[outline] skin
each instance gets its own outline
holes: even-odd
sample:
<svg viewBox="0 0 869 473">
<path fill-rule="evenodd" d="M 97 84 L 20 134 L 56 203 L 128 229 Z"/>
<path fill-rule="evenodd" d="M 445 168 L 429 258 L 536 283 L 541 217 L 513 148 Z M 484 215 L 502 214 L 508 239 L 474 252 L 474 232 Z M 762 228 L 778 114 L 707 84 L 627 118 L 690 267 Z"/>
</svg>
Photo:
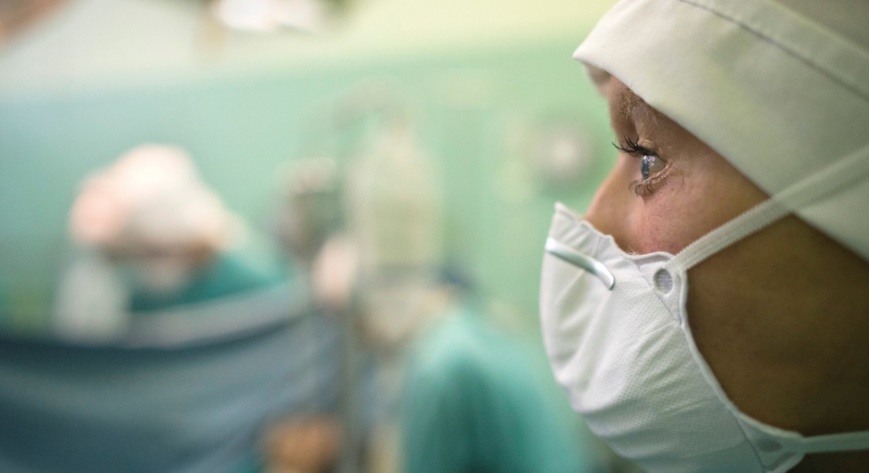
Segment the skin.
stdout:
<svg viewBox="0 0 869 473">
<path fill-rule="evenodd" d="M 315 417 L 307 420 L 289 419 L 272 426 L 268 430 L 264 439 L 267 463 L 266 468 L 267 473 L 322 473 L 330 470 L 334 465 L 339 454 L 341 431 L 337 421 L 329 417 Z"/>
<path fill-rule="evenodd" d="M 869 430 L 869 411 L 864 400 L 869 399 L 869 291 L 869 263 L 792 215 L 716 254 L 689 271 L 688 315 L 696 343 L 730 399 L 746 414 L 765 423 L 809 435 Z M 612 235 L 623 250 L 642 254 L 657 251 L 676 253 L 692 242 L 769 197 L 716 152 L 673 121 L 647 105 L 620 81 L 603 73 L 595 78 L 610 107 L 612 128 L 623 146 L 626 138 L 657 152 L 666 165 L 658 165 L 649 180 L 654 186 L 635 186 L 641 180 L 640 158 L 621 151 L 610 174 L 598 190 L 585 216 L 598 230 Z M 808 455 L 793 472 L 864 472 L 869 464 L 869 451 Z"/>
</svg>

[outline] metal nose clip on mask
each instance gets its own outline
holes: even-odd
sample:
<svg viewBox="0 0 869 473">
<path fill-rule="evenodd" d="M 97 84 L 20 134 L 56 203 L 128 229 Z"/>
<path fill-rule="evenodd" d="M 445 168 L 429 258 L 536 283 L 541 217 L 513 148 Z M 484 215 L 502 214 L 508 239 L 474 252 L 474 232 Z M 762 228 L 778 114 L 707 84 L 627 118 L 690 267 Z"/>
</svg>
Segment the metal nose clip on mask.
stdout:
<svg viewBox="0 0 869 473">
<path fill-rule="evenodd" d="M 869 146 L 780 193 L 694 242 L 677 255 L 662 253 L 635 255 L 623 252 L 611 236 L 605 235 L 558 203 L 546 245 L 541 281 L 541 319 L 546 350 L 556 378 L 568 393 L 573 408 L 584 416 L 590 428 L 616 451 L 650 472 L 757 473 L 783 473 L 797 465 L 807 453 L 869 449 L 869 431 L 808 437 L 759 422 L 745 414 L 729 400 L 695 344 L 685 308 L 688 290 L 687 270 L 713 254 L 824 195 L 857 181 L 869 172 Z"/>
</svg>

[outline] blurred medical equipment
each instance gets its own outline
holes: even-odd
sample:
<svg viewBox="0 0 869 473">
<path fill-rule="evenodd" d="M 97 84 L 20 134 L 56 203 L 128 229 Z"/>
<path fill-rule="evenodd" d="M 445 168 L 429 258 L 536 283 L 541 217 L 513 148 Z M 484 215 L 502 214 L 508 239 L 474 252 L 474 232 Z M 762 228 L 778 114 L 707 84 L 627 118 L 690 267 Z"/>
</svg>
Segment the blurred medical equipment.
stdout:
<svg viewBox="0 0 869 473">
<path fill-rule="evenodd" d="M 331 334 L 336 341 L 329 356 L 340 368 L 340 378 L 335 379 L 334 390 L 341 393 L 338 398 L 341 405 L 347 396 L 346 391 L 354 389 L 346 378 L 346 359 L 340 318 L 329 316 L 320 304 L 310 297 L 312 265 L 326 239 L 337 230 L 340 222 L 340 181 L 336 163 L 328 158 L 302 158 L 283 164 L 278 171 L 278 192 L 276 209 L 271 217 L 270 230 L 286 258 L 286 269 L 293 279 L 304 283 L 316 315 L 331 326 Z M 325 415 L 300 419 L 295 416 L 277 420 L 265 435 L 266 465 L 267 471 L 312 473 L 325 472 L 339 463 L 346 414 L 337 409 Z M 312 342 L 319 338 L 317 332 L 306 335 Z"/>
<path fill-rule="evenodd" d="M 429 160 L 421 150 L 415 130 L 408 119 L 388 118 L 363 155 L 353 162 L 348 173 L 348 188 L 347 211 L 351 235 L 359 247 L 361 276 L 363 280 L 370 274 L 393 269 L 433 268 L 443 260 L 443 218 L 440 198 L 437 194 L 437 176 Z"/>
<path fill-rule="evenodd" d="M 356 321 L 350 314 L 356 291 L 358 253 L 348 244 L 345 225 L 348 213 L 345 204 L 356 197 L 346 195 L 344 171 L 339 160 L 352 159 L 360 146 L 358 131 L 371 123 L 389 119 L 398 109 L 391 88 L 379 82 L 362 84 L 314 114 L 308 122 L 311 127 L 302 146 L 301 156 L 286 163 L 279 168 L 279 202 L 271 223 L 272 231 L 287 256 L 290 274 L 311 284 L 311 295 L 322 316 L 341 325 L 341 342 L 334 354 L 341 360 L 340 403 L 340 419 L 324 419 L 318 424 L 309 424 L 307 432 L 300 433 L 298 424 L 289 421 L 274 430 L 269 442 L 274 468 L 304 469 L 313 467 L 307 460 L 298 461 L 299 448 L 291 444 L 297 442 L 309 443 L 312 450 L 333 450 L 336 429 L 340 435 L 339 456 L 335 468 L 342 473 L 363 471 L 364 456 L 368 453 L 367 438 L 380 403 L 375 399 L 371 364 L 356 343 Z M 348 134 L 350 138 L 341 150 L 339 136 Z"/>
<path fill-rule="evenodd" d="M 341 230 L 342 222 L 342 199 L 340 170 L 336 161 L 326 157 L 298 159 L 285 164 L 278 170 L 280 177 L 278 203 L 272 225 L 275 236 L 286 254 L 293 259 L 293 263 L 300 264 L 305 270 L 309 270 L 315 258 L 328 238 Z"/>
<path fill-rule="evenodd" d="M 347 206 L 349 237 L 358 251 L 358 288 L 364 320 L 362 326 L 371 346 L 380 349 L 392 350 L 400 346 L 426 322 L 424 315 L 430 311 L 425 306 L 443 258 L 443 219 L 442 204 L 437 191 L 435 172 L 419 146 L 410 122 L 394 119 L 386 124 L 361 157 L 352 163 L 348 176 L 348 191 Z"/>
</svg>

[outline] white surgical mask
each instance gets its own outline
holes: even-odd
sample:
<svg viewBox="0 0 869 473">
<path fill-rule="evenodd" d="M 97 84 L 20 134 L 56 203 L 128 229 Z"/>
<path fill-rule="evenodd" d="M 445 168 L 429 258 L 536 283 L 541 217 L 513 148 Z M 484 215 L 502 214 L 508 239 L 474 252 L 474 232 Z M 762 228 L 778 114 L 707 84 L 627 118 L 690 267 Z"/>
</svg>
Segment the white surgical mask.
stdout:
<svg viewBox="0 0 869 473">
<path fill-rule="evenodd" d="M 541 283 L 541 314 L 545 344 L 555 376 L 568 393 L 573 408 L 583 415 L 591 429 L 619 453 L 649 471 L 673 473 L 686 472 L 720 473 L 785 472 L 797 465 L 807 453 L 869 449 L 869 431 L 808 437 L 768 425 L 746 416 L 730 401 L 697 348 L 685 310 L 688 289 L 687 270 L 713 254 L 841 186 L 849 185 L 869 171 L 869 153 L 866 148 L 797 184 L 706 235 L 675 256 L 667 253 L 631 255 L 620 250 L 612 237 L 604 235 L 559 204 L 556 209 L 546 246 Z"/>
</svg>

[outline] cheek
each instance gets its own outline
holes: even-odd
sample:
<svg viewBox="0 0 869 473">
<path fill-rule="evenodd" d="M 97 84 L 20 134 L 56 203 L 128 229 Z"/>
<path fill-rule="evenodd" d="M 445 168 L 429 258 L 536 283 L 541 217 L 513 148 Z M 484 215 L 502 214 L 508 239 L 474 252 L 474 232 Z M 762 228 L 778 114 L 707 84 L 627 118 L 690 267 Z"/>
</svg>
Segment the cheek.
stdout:
<svg viewBox="0 0 869 473">
<path fill-rule="evenodd" d="M 705 170 L 701 168 L 688 168 L 675 171 L 662 186 L 646 197 L 638 197 L 629 188 L 630 183 L 636 179 L 636 161 L 629 157 L 621 157 L 605 181 L 599 188 L 585 216 L 599 231 L 613 236 L 621 248 L 627 252 L 643 254 L 661 251 L 676 254 L 688 245 L 741 212 L 763 199 L 763 195 L 745 191 L 740 182 L 721 170 Z"/>
<path fill-rule="evenodd" d="M 714 216 L 719 203 L 708 197 L 707 189 L 700 185 L 672 176 L 668 183 L 646 198 L 637 198 L 634 213 L 632 233 L 637 251 L 642 254 L 660 251 L 675 254 L 720 224 Z"/>
<path fill-rule="evenodd" d="M 671 184 L 660 189 L 650 196 L 643 198 L 636 197 L 632 231 L 637 253 L 643 254 L 661 251 L 675 254 L 697 238 L 697 225 L 695 199 L 681 191 Z"/>
<path fill-rule="evenodd" d="M 638 178 L 637 161 L 633 158 L 623 156 L 618 159 L 606 180 L 600 185 L 590 206 L 585 214 L 585 218 L 601 232 L 612 236 L 623 250 L 630 253 L 646 253 L 670 248 L 667 243 L 673 238 L 674 227 L 671 212 L 673 207 L 669 190 L 662 189 L 646 198 L 639 197 L 630 188 L 630 184 Z"/>
<path fill-rule="evenodd" d="M 675 173 L 661 189 L 645 199 L 640 199 L 642 206 L 636 229 L 641 252 L 664 251 L 675 254 L 690 244 L 767 198 L 765 194 L 720 158 L 707 166 L 705 162 L 698 160 L 682 172 Z"/>
</svg>

